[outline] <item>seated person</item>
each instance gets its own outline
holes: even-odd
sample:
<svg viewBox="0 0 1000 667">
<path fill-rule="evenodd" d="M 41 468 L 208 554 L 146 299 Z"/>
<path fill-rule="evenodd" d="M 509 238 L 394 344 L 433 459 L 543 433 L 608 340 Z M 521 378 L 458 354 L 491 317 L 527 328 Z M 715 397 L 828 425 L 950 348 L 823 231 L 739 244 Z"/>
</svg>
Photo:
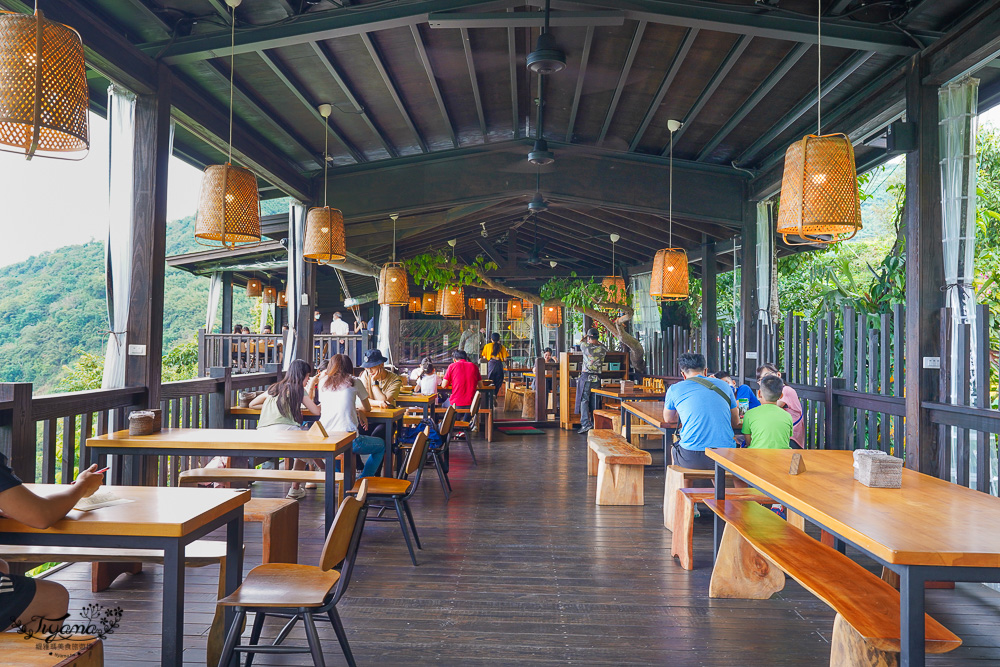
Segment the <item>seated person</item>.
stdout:
<svg viewBox="0 0 1000 667">
<path fill-rule="evenodd" d="M 783 384 L 782 395 L 776 404 L 790 415 L 793 421 L 793 429 L 792 438 L 794 442 L 792 449 L 803 449 L 805 445 L 805 423 L 803 417 L 803 409 L 796 391 L 788 384 Z M 759 383 L 765 376 L 774 376 L 781 377 L 781 371 L 772 363 L 766 363 L 757 368 L 757 378 Z"/>
<path fill-rule="evenodd" d="M 5 516 L 37 529 L 46 529 L 62 519 L 80 499 L 92 495 L 103 483 L 103 474 L 97 472 L 97 466 L 93 465 L 80 473 L 74 484 L 63 486 L 55 493 L 42 497 L 27 489 L 7 464 L 6 456 L 0 453 L 0 510 Z M 0 632 L 17 623 L 33 630 L 40 630 L 42 624 L 49 625 L 52 621 L 64 619 L 68 611 L 69 595 L 64 586 L 52 581 L 10 574 L 8 564 L 0 559 Z"/>
<path fill-rule="evenodd" d="M 478 365 L 469 361 L 467 353 L 463 350 L 457 348 L 452 354 L 453 362 L 448 368 L 441 384 L 442 388 L 451 389 L 451 394 L 448 403 L 456 408 L 460 412 L 464 409 L 467 415 L 459 418 L 468 422 L 472 416 L 467 414 L 481 380 L 481 376 Z"/>
<path fill-rule="evenodd" d="M 437 395 L 440 383 L 440 379 L 435 372 L 435 368 L 431 362 L 430 357 L 425 357 L 422 361 L 420 366 L 417 370 L 419 373 L 416 378 L 415 393 L 423 395 Z"/>
<path fill-rule="evenodd" d="M 734 448 L 733 430 L 740 427 L 741 423 L 735 396 L 729 386 L 721 380 L 707 377 L 706 359 L 702 354 L 688 352 L 680 355 L 678 362 L 684 380 L 669 387 L 665 397 L 663 417 L 668 427 L 679 427 L 680 441 L 673 444 L 672 452 L 673 464 L 686 468 L 708 470 L 715 469 L 714 461 L 704 454 L 707 448 Z"/>
<path fill-rule="evenodd" d="M 750 387 L 747 384 L 737 385 L 736 379 L 731 376 L 727 371 L 719 371 L 714 374 L 715 378 L 722 380 L 728 384 L 734 389 L 737 402 L 744 399 L 748 400 L 748 410 L 758 407 L 761 403 Z"/>
<path fill-rule="evenodd" d="M 759 407 L 747 412 L 744 417 L 742 431 L 745 437 L 748 448 L 759 449 L 788 449 L 794 442 L 792 438 L 792 419 L 788 413 L 776 405 L 782 394 L 784 384 L 781 378 L 772 375 L 761 378 L 759 394 L 760 403 Z"/>
<path fill-rule="evenodd" d="M 402 377 L 386 369 L 385 364 L 387 360 L 378 349 L 370 349 L 365 354 L 364 361 L 361 365 L 364 370 L 360 377 L 368 394 L 371 405 L 378 408 L 396 407 L 396 402 L 404 381 Z"/>
<path fill-rule="evenodd" d="M 552 349 L 549 346 L 543 349 L 543 359 L 546 364 L 555 363 Z M 546 375 L 546 392 L 552 392 L 552 378 Z M 532 390 L 537 390 L 537 378 L 533 378 L 531 386 Z"/>
<path fill-rule="evenodd" d="M 419 379 L 424 373 L 423 368 L 425 364 L 432 364 L 432 360 L 430 356 L 424 356 L 421 360 L 420 364 L 409 373 L 409 380 L 416 386 Z"/>
</svg>

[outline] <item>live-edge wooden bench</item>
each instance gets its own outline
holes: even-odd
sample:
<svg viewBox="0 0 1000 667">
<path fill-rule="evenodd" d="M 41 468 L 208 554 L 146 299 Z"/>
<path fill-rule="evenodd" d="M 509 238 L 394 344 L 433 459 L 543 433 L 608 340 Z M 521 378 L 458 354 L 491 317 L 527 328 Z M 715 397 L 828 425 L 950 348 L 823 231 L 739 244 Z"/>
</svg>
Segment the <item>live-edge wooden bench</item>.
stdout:
<svg viewBox="0 0 1000 667">
<path fill-rule="evenodd" d="M 677 490 L 674 501 L 674 516 L 671 540 L 671 557 L 678 557 L 681 567 L 687 570 L 693 570 L 693 532 L 695 509 L 696 504 L 700 503 L 704 504 L 708 500 L 714 498 L 715 492 L 714 488 L 701 489 L 697 488 Z M 771 504 L 773 501 L 767 496 L 754 489 L 733 488 L 727 490 L 727 498 L 731 500 L 748 501 Z"/>
<path fill-rule="evenodd" d="M 766 599 L 784 587 L 784 572 L 837 612 L 833 630 L 830 663 L 831 667 L 883 667 L 897 664 L 900 650 L 900 594 L 890 585 L 843 554 L 806 534 L 756 502 L 708 499 L 704 503 L 726 522 L 710 585 L 710 598 Z M 962 640 L 926 614 L 925 649 L 928 653 L 944 653 L 961 646 Z"/>
<path fill-rule="evenodd" d="M 251 482 L 308 483 L 325 484 L 325 471 L 261 469 L 249 468 L 197 468 L 181 472 L 178 476 L 178 486 L 194 486 L 201 483 L 220 482 Z M 337 485 L 337 501 L 342 503 L 344 494 L 343 473 L 337 471 L 335 478 Z"/>
<path fill-rule="evenodd" d="M 587 470 L 589 476 L 597 475 L 596 505 L 644 505 L 643 479 L 645 466 L 652 464 L 652 458 L 649 452 L 633 447 L 621 436 L 610 430 L 594 429 L 588 432 L 588 459 Z"/>
</svg>

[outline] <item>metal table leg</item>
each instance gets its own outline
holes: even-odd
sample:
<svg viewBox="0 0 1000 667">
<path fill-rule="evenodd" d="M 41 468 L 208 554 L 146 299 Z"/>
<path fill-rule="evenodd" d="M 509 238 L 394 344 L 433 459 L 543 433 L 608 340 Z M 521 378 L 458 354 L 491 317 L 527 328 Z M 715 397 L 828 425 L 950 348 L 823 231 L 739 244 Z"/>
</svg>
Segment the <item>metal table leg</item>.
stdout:
<svg viewBox="0 0 1000 667">
<path fill-rule="evenodd" d="M 919 568 L 905 565 L 900 571 L 900 592 L 901 650 L 900 663 L 901 667 L 923 667 L 925 663 L 925 613 L 924 608 L 925 576 Z"/>
<path fill-rule="evenodd" d="M 724 501 L 726 492 L 725 481 L 725 470 L 716 462 L 715 475 L 715 499 Z M 720 516 L 716 513 L 714 519 L 714 555 L 717 557 L 720 547 L 724 525 Z"/>
<path fill-rule="evenodd" d="M 627 442 L 631 443 L 631 428 L 632 414 L 622 407 L 621 411 L 622 417 L 623 435 Z"/>
<path fill-rule="evenodd" d="M 173 540 L 164 549 L 163 578 L 163 596 L 161 630 L 161 665 L 181 665 L 183 660 L 183 648 L 184 626 L 183 627 L 185 574 L 184 567 L 184 547 L 179 540 Z"/>
<path fill-rule="evenodd" d="M 325 456 L 325 472 L 324 495 L 325 517 L 325 533 L 329 534 L 336 512 L 336 493 L 335 488 L 336 456 L 332 453 Z M 344 479 L 345 491 L 353 486 L 353 477 L 348 481 L 347 468 L 351 468 L 353 473 L 354 461 L 354 453 L 350 449 L 344 453 Z"/>
<path fill-rule="evenodd" d="M 235 591 L 242 582 L 243 574 L 243 508 L 241 507 L 236 516 L 227 523 L 227 548 L 225 593 L 228 595 Z M 236 612 L 234 607 L 226 607 L 224 611 L 224 627 L 227 632 L 235 620 Z M 231 667 L 237 667 L 239 662 L 236 654 L 230 664 Z"/>
</svg>

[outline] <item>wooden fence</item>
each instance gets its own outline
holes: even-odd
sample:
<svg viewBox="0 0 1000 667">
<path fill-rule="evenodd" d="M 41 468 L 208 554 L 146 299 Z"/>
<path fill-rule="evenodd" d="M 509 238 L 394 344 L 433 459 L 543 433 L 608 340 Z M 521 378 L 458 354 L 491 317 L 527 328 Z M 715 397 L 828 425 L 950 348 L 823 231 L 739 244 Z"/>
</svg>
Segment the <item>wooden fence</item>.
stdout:
<svg viewBox="0 0 1000 667">
<path fill-rule="evenodd" d="M 200 377 L 206 377 L 210 368 L 229 366 L 235 374 L 241 374 L 265 372 L 273 365 L 283 363 L 284 340 L 282 334 L 210 334 L 201 329 L 198 333 L 198 364 Z M 359 365 L 370 346 L 368 333 L 339 336 L 328 334 L 314 335 L 314 347 L 311 362 L 315 368 L 335 354 L 342 353 L 350 357 L 355 365 Z"/>
</svg>

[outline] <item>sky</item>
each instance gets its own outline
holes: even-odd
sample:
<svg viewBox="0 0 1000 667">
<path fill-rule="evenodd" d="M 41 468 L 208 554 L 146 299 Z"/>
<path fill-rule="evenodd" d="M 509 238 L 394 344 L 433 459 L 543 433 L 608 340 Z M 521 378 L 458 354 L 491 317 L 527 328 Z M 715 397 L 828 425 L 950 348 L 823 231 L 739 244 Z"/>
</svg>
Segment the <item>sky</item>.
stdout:
<svg viewBox="0 0 1000 667">
<path fill-rule="evenodd" d="M 76 162 L 39 158 L 27 161 L 20 154 L 0 152 L 0 227 L 4 232 L 5 243 L 0 244 L 0 267 L 15 263 L 37 254 L 71 244 L 84 243 L 92 239 L 105 239 L 107 232 L 108 145 L 107 122 L 96 114 L 90 114 L 91 150 L 84 160 Z M 175 158 L 170 159 L 168 184 L 168 220 L 174 220 L 196 213 L 202 172 Z M 1000 105 L 980 115 L 980 124 L 988 122 L 1000 128 Z"/>
</svg>

